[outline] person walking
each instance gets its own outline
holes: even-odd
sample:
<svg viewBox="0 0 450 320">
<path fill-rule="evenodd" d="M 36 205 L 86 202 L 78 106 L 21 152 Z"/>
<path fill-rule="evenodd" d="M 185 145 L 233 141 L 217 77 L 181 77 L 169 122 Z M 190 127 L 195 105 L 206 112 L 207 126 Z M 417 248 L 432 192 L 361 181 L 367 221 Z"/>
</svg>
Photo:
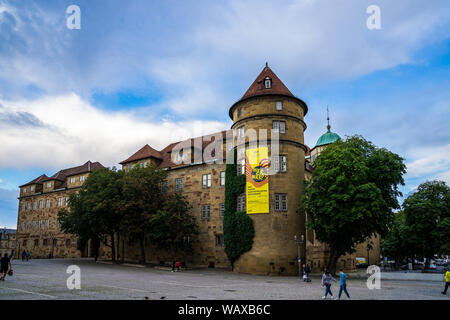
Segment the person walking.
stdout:
<svg viewBox="0 0 450 320">
<path fill-rule="evenodd" d="M 180 260 L 177 260 L 176 263 L 177 272 L 181 271 L 181 264 Z"/>
<path fill-rule="evenodd" d="M 330 296 L 331 294 L 331 299 L 334 299 L 334 297 L 331 291 L 331 287 L 332 281 L 336 282 L 336 278 L 335 280 L 328 270 L 325 270 L 323 275 L 322 276 L 322 286 L 326 287 L 325 291 L 325 295 L 321 298 L 325 300 L 329 292 Z"/>
<path fill-rule="evenodd" d="M 306 264 L 305 268 L 304 269 L 304 278 L 303 278 L 305 282 L 311 282 L 311 279 L 309 279 L 309 274 L 311 271 L 311 266 L 310 268 L 309 264 Z"/>
<path fill-rule="evenodd" d="M 445 281 L 445 288 L 443 292 L 440 292 L 445 295 L 446 295 L 448 288 L 450 284 L 450 272 L 447 268 L 443 268 Z"/>
<path fill-rule="evenodd" d="M 339 299 L 341 298 L 342 290 L 347 296 L 349 300 L 350 298 L 350 296 L 346 288 L 346 274 L 344 273 L 342 267 L 340 270 L 340 286 L 338 298 Z"/>
<path fill-rule="evenodd" d="M 26 257 L 26 252 L 27 251 L 23 250 L 22 255 L 22 261 L 24 261 Z"/>
<path fill-rule="evenodd" d="M 6 276 L 11 269 L 11 263 L 7 253 L 4 254 L 4 257 L 1 258 L 0 263 L 0 280 L 4 281 Z"/>
</svg>

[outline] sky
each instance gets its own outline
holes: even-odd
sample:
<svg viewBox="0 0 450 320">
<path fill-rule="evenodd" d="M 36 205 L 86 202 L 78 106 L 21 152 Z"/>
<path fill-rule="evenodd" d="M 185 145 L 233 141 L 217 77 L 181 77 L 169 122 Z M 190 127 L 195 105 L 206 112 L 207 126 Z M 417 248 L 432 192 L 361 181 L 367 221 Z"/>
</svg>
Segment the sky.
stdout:
<svg viewBox="0 0 450 320">
<path fill-rule="evenodd" d="M 408 170 L 402 192 L 408 196 L 422 181 L 439 179 L 450 183 L 450 6 L 447 0 L 424 1 L 420 0 L 363 0 L 205 1 L 84 0 L 22 1 L 0 0 L 0 227 L 16 227 L 18 186 L 44 174 L 51 175 L 61 169 L 84 164 L 87 160 L 99 161 L 106 166 L 115 166 L 147 143 L 159 150 L 169 143 L 230 128 L 229 107 L 243 95 L 267 62 L 292 93 L 307 103 L 305 142 L 311 148 L 326 130 L 326 109 L 329 105 L 332 131 L 343 137 L 359 134 L 376 145 L 391 150 L 404 158 Z M 68 29 L 66 9 L 72 4 L 80 7 L 82 29 Z M 380 29 L 369 29 L 366 23 L 371 14 L 366 11 L 371 4 L 380 7 Z"/>
</svg>

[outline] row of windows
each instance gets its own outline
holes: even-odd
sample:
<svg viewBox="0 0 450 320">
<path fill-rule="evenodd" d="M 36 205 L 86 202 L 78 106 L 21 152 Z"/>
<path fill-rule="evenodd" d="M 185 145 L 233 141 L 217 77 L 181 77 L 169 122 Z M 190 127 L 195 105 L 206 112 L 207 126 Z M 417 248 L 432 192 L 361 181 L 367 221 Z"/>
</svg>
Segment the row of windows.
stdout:
<svg viewBox="0 0 450 320">
<path fill-rule="evenodd" d="M 45 220 L 41 220 L 35 221 L 34 219 L 31 223 L 31 228 L 35 230 L 37 225 L 38 229 L 42 229 L 44 226 L 47 230 L 49 227 L 49 220 L 47 219 Z M 22 230 L 26 230 L 30 229 L 30 223 L 28 220 L 25 224 L 25 222 L 21 222 L 20 225 L 20 229 Z M 56 225 L 59 229 L 60 228 L 60 224 L 59 221 L 56 221 Z"/>
<path fill-rule="evenodd" d="M 85 177 L 84 175 L 79 177 L 79 182 L 83 182 L 85 181 Z M 76 177 L 71 177 L 70 179 L 70 183 L 72 183 L 72 184 L 76 182 Z M 46 188 L 50 188 L 52 187 L 52 183 L 51 181 L 46 183 Z M 35 188 L 35 186 L 30 186 L 30 192 L 34 192 Z M 27 187 L 24 187 L 22 190 L 23 193 L 26 193 L 28 189 Z"/>
<path fill-rule="evenodd" d="M 281 111 L 283 109 L 283 105 L 282 101 L 277 101 L 276 104 L 276 109 L 277 111 Z M 237 116 L 240 117 L 242 116 L 242 107 L 241 107 L 239 108 L 238 108 L 237 112 Z"/>
<path fill-rule="evenodd" d="M 203 174 L 202 177 L 202 188 L 210 188 L 211 186 L 211 174 Z M 184 183 L 184 179 L 182 178 L 176 178 L 175 181 L 175 192 L 179 192 L 183 191 Z M 225 186 L 225 171 L 220 172 L 220 186 Z M 163 181 L 161 184 L 161 189 L 164 193 L 168 191 L 168 181 Z"/>
<path fill-rule="evenodd" d="M 42 209 L 44 208 L 44 200 L 38 200 L 40 201 L 29 202 L 25 204 L 24 202 L 22 205 L 22 211 L 29 210 L 31 210 L 32 207 L 35 211 L 37 208 Z M 52 203 L 51 199 L 46 199 L 45 202 L 45 208 L 50 208 L 52 207 Z M 58 196 L 57 201 L 57 207 L 62 207 L 63 205 L 63 198 Z M 65 206 L 67 206 L 68 205 L 69 197 L 65 197 Z"/>
<path fill-rule="evenodd" d="M 276 211 L 288 211 L 287 198 L 287 194 L 275 194 L 274 209 Z M 243 194 L 237 197 L 237 211 L 246 211 L 246 196 L 247 195 Z M 210 219 L 211 213 L 211 204 L 202 205 L 201 214 L 202 220 Z M 224 203 L 220 203 L 220 217 L 223 218 L 225 210 Z"/>
<path fill-rule="evenodd" d="M 50 239 L 43 239 L 43 246 L 49 246 L 50 244 Z M 58 243 L 57 239 L 52 239 L 53 240 L 51 242 L 53 247 L 55 247 L 59 244 Z M 70 247 L 71 245 L 71 241 L 70 239 L 66 239 L 65 242 L 66 247 Z M 40 245 L 40 241 L 39 239 L 35 239 L 34 242 L 34 246 L 36 247 Z M 28 240 L 23 240 L 22 244 L 24 248 L 25 247 L 26 247 L 28 243 Z"/>
<path fill-rule="evenodd" d="M 275 172 L 286 172 L 287 170 L 287 156 L 285 155 L 279 155 L 281 156 L 276 156 L 272 157 L 273 163 L 274 168 Z M 237 167 L 237 173 L 238 175 L 243 174 L 245 174 L 246 165 L 245 164 L 245 159 L 240 159 L 242 160 L 238 160 Z"/>
<path fill-rule="evenodd" d="M 275 120 L 273 121 L 272 122 L 272 127 L 273 131 L 278 132 L 283 134 L 286 133 L 286 121 L 283 121 Z M 241 126 L 237 128 L 237 138 L 241 139 L 245 137 L 245 126 Z"/>
</svg>

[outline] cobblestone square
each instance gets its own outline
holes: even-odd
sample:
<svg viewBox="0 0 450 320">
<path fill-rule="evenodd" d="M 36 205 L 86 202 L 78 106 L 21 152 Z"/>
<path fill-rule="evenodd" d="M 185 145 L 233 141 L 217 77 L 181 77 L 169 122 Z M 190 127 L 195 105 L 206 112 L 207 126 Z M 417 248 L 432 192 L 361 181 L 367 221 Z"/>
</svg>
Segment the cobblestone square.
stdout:
<svg viewBox="0 0 450 320">
<path fill-rule="evenodd" d="M 65 299 L 76 300 L 130 299 L 169 300 L 207 300 L 211 299 L 216 300 L 320 300 L 324 293 L 319 276 L 313 276 L 310 283 L 299 281 L 297 277 L 275 277 L 240 274 L 218 269 L 196 269 L 173 273 L 169 271 L 152 268 L 100 263 L 96 263 L 91 259 L 66 260 L 56 259 L 50 260 L 13 261 L 14 276 L 8 278 L 0 283 L 0 300 L 61 300 Z M 443 282 L 381 280 L 380 290 L 368 290 L 365 279 L 357 279 L 349 273 L 347 288 L 353 300 L 378 300 L 382 299 L 393 300 L 421 300 L 450 299 L 450 295 L 442 296 Z M 71 265 L 78 265 L 81 271 L 81 290 L 68 290 L 66 283 L 69 275 L 66 268 Z M 340 284 L 336 283 L 332 287 L 333 295 L 337 296 Z M 341 299 L 347 300 L 345 294 Z"/>
</svg>

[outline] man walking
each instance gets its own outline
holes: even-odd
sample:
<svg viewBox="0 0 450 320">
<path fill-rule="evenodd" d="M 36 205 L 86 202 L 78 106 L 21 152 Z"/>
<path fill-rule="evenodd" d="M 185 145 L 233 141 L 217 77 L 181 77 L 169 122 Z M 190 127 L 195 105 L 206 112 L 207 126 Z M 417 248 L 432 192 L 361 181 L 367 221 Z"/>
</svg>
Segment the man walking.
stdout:
<svg viewBox="0 0 450 320">
<path fill-rule="evenodd" d="M 6 254 L 5 252 L 4 257 L 1 258 L 0 263 L 0 280 L 4 281 L 7 274 L 11 268 L 10 257 L 9 259 L 7 252 Z"/>
<path fill-rule="evenodd" d="M 445 281 L 445 288 L 443 292 L 440 293 L 445 294 L 446 294 L 449 286 L 450 284 L 450 270 L 449 272 L 447 268 L 444 268 L 443 270 L 445 274 L 444 273 Z"/>
<path fill-rule="evenodd" d="M 348 298 L 349 300 L 350 298 L 350 296 L 348 292 L 347 293 L 346 284 L 346 274 L 344 273 L 342 267 L 340 270 L 340 286 L 338 298 L 339 300 L 341 297 L 342 291 L 344 291 Z"/>
</svg>

